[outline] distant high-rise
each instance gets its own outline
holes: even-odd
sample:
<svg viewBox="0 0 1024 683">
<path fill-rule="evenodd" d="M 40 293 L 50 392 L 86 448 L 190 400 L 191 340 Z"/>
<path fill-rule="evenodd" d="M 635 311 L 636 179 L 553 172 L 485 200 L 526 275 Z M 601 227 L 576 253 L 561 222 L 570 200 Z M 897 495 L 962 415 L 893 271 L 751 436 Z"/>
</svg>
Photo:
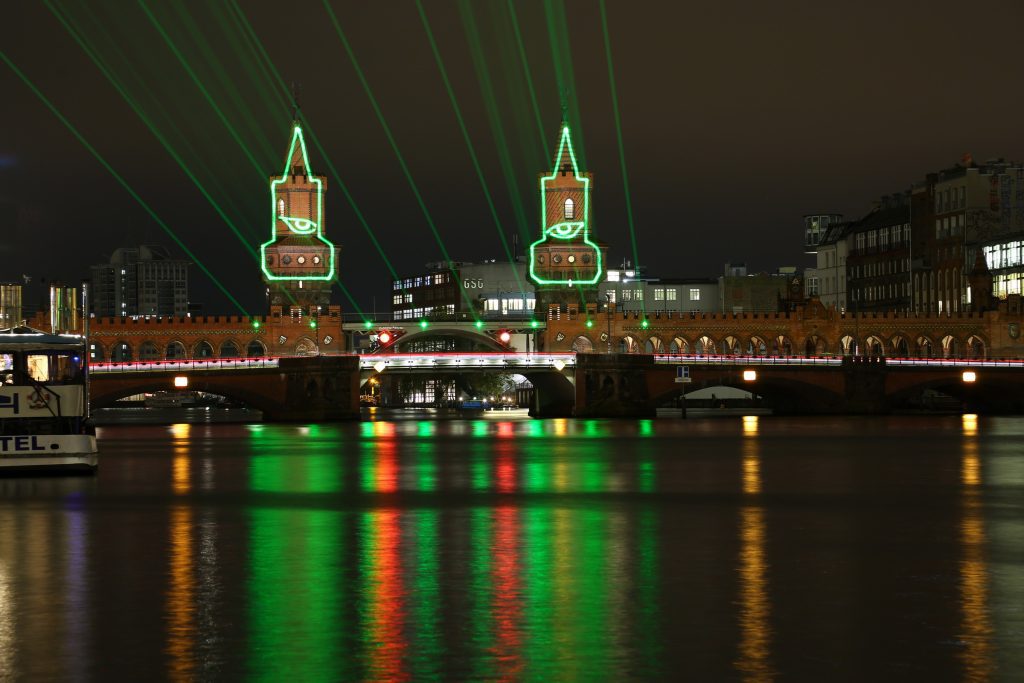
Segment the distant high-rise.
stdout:
<svg viewBox="0 0 1024 683">
<path fill-rule="evenodd" d="M 14 327 L 23 324 L 24 321 L 22 303 L 22 283 L 0 283 L 0 328 Z"/>
<path fill-rule="evenodd" d="M 90 302 L 91 312 L 97 316 L 165 315 L 184 316 L 188 314 L 188 261 L 172 258 L 166 247 L 151 245 L 121 248 L 115 251 L 108 263 L 91 267 L 92 283 Z"/>
</svg>

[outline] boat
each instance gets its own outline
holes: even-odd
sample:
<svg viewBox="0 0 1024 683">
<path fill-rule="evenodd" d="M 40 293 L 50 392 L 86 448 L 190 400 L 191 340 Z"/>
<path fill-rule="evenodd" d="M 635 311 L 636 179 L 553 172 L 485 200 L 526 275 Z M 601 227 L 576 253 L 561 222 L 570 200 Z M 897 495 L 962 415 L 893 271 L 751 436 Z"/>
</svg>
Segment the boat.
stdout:
<svg viewBox="0 0 1024 683">
<path fill-rule="evenodd" d="M 145 395 L 144 400 L 144 404 L 146 408 L 183 408 L 194 407 L 198 404 L 195 392 L 179 391 L 162 391 Z"/>
<path fill-rule="evenodd" d="M 52 334 L 26 327 L 0 330 L 0 474 L 39 470 L 92 473 L 98 465 L 98 451 L 94 428 L 88 419 L 88 368 L 85 337 L 71 334 Z"/>
</svg>

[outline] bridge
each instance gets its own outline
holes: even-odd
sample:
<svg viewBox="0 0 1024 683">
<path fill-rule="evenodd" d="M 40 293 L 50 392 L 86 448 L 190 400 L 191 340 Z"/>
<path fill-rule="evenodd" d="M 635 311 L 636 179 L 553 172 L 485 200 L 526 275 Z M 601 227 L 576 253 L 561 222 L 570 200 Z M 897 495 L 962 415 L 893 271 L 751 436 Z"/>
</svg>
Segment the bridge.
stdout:
<svg viewBox="0 0 1024 683">
<path fill-rule="evenodd" d="M 288 357 L 96 363 L 91 367 L 92 405 L 100 408 L 128 395 L 175 388 L 176 378 L 186 378 L 188 388 L 231 397 L 263 410 L 268 420 L 348 419 L 357 417 L 359 386 L 371 378 L 411 374 L 514 373 L 528 378 L 535 387 L 531 414 L 538 417 L 645 417 L 689 392 L 708 387 L 729 386 L 744 389 L 762 397 L 766 405 L 782 413 L 850 413 L 879 414 L 913 406 L 925 390 L 935 390 L 952 397 L 975 413 L 1024 412 L 1024 361 L 1008 359 L 939 359 L 917 358 L 664 354 L 510 353 L 484 352 L 441 354 L 371 354 L 305 358 Z"/>
</svg>

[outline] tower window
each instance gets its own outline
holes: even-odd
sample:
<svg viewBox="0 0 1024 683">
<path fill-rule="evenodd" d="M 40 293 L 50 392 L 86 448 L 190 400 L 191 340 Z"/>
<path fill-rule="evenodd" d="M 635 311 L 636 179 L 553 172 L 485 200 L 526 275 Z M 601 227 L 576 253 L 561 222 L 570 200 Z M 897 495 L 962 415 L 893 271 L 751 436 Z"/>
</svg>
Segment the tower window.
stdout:
<svg viewBox="0 0 1024 683">
<path fill-rule="evenodd" d="M 279 199 L 278 202 L 278 215 L 280 216 L 284 216 L 285 214 L 285 203 L 283 199 Z"/>
<path fill-rule="evenodd" d="M 573 199 L 569 198 L 565 200 L 564 207 L 564 218 L 570 220 L 575 218 L 575 208 Z"/>
</svg>

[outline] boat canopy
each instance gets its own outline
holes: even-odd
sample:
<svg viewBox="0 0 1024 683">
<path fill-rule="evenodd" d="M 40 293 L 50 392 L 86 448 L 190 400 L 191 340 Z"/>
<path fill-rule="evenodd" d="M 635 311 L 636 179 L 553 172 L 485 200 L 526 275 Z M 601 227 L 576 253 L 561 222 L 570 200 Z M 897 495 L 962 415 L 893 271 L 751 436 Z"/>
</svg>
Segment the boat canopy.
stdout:
<svg viewBox="0 0 1024 683">
<path fill-rule="evenodd" d="M 73 351 L 77 349 L 84 349 L 85 339 L 81 335 L 61 334 L 53 334 L 27 327 L 16 327 L 5 329 L 0 329 L 0 352 L 62 351 Z"/>
</svg>

